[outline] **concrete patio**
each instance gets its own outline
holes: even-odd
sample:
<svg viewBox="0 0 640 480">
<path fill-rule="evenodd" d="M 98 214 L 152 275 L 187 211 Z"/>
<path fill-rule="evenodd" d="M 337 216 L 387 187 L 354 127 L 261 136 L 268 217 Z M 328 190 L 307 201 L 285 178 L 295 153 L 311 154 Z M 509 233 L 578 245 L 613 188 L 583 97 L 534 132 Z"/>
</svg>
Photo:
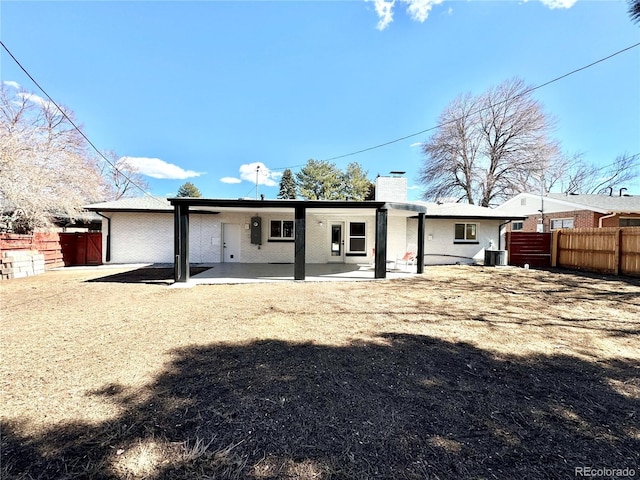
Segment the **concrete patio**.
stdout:
<svg viewBox="0 0 640 480">
<path fill-rule="evenodd" d="M 294 281 L 294 264 L 258 264 L 236 263 L 222 263 L 214 265 L 209 269 L 199 274 L 192 276 L 186 284 L 174 283 L 171 288 L 188 287 L 205 284 L 226 284 L 257 283 L 287 281 Z M 375 274 L 373 265 L 358 264 L 306 264 L 306 281 L 375 281 Z M 387 271 L 387 279 L 405 278 L 416 275 L 416 266 L 410 266 L 406 269 L 391 269 Z"/>
</svg>

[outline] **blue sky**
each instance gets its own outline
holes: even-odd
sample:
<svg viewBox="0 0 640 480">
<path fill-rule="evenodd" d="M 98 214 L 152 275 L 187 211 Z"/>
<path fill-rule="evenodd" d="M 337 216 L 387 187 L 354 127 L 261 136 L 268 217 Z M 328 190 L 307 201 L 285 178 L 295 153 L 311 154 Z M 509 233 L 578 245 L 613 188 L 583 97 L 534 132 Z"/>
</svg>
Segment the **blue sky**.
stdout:
<svg viewBox="0 0 640 480">
<path fill-rule="evenodd" d="M 255 163 L 262 164 L 258 192 L 275 199 L 281 170 L 290 166 L 294 172 L 310 158 L 328 160 L 434 127 L 441 112 L 459 93 L 477 93 L 517 75 L 534 87 L 640 42 L 640 25 L 630 22 L 626 1 L 549 0 L 545 2 L 417 0 L 406 2 L 327 1 L 63 2 L 4 1 L 0 2 L 1 40 L 55 101 L 70 108 L 95 146 L 133 159 L 145 175 L 153 195 L 173 195 L 181 184 L 191 180 L 207 197 L 234 198 L 255 196 Z M 556 120 L 555 136 L 566 152 L 583 152 L 586 160 L 603 165 L 611 163 L 617 155 L 640 153 L 640 47 L 635 48 L 534 92 L 534 96 Z M 407 171 L 411 199 L 418 199 L 425 190 L 416 181 L 422 158 L 418 144 L 430 136 L 427 132 L 381 148 L 333 160 L 342 169 L 350 162 L 359 162 L 371 177 L 394 170 Z M 0 78 L 39 94 L 36 87 L 3 50 Z M 634 184 L 627 193 L 640 194 L 640 183 Z"/>
</svg>

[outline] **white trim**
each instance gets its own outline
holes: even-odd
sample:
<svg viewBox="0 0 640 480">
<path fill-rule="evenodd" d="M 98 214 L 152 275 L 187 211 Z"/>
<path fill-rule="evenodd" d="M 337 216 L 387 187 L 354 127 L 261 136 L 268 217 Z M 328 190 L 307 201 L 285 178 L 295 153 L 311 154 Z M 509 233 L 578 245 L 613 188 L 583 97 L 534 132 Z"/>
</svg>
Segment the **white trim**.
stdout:
<svg viewBox="0 0 640 480">
<path fill-rule="evenodd" d="M 550 231 L 551 230 L 557 230 L 565 228 L 575 228 L 575 218 L 573 217 L 564 217 L 560 218 L 551 218 L 549 224 Z M 562 227 L 553 227 L 553 223 L 559 221 L 564 222 L 565 220 L 569 220 L 573 223 L 571 227 L 560 226 Z"/>
</svg>

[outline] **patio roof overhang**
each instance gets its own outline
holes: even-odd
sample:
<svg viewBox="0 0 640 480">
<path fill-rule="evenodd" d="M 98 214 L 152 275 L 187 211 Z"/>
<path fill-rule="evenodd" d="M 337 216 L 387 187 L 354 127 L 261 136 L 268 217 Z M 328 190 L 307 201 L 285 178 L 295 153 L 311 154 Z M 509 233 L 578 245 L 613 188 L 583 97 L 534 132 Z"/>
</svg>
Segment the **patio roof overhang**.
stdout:
<svg viewBox="0 0 640 480">
<path fill-rule="evenodd" d="M 168 199 L 174 210 L 174 276 L 176 282 L 187 282 L 189 277 L 189 209 L 195 209 L 199 212 L 206 211 L 212 212 L 265 210 L 275 212 L 293 212 L 295 221 L 294 236 L 295 251 L 294 262 L 294 279 L 305 280 L 306 212 L 311 209 L 316 213 L 346 213 L 355 210 L 374 210 L 376 218 L 375 261 L 375 278 L 386 278 L 387 215 L 409 217 L 418 215 L 418 273 L 424 273 L 424 218 L 427 210 L 425 206 L 408 203 L 376 201 L 340 201 L 318 200 L 256 200 L 240 199 L 236 200 L 186 197 L 178 197 Z"/>
<path fill-rule="evenodd" d="M 410 203 L 375 201 L 315 200 L 286 200 L 220 199 L 185 197 L 168 198 L 171 205 L 176 206 L 187 206 L 191 208 L 195 208 L 199 211 L 244 211 L 257 209 L 278 212 L 289 212 L 299 208 L 312 209 L 318 213 L 330 213 L 358 209 L 378 209 L 383 208 L 403 216 L 409 216 L 427 212 L 427 207 Z"/>
</svg>

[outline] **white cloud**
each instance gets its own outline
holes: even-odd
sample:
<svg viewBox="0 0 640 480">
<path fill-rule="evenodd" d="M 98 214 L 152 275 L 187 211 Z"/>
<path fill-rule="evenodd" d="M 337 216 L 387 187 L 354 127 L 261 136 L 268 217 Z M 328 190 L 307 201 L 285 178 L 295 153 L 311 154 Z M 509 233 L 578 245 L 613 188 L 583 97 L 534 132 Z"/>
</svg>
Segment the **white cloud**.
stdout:
<svg viewBox="0 0 640 480">
<path fill-rule="evenodd" d="M 141 174 L 154 178 L 163 179 L 185 179 L 193 177 L 197 177 L 207 172 L 197 172 L 189 170 L 185 170 L 178 166 L 156 158 L 136 157 L 123 157 L 119 160 L 124 162 Z"/>
<path fill-rule="evenodd" d="M 257 179 L 258 185 L 275 186 L 278 184 L 278 179 L 282 176 L 282 172 L 272 172 L 261 162 L 255 162 L 253 163 L 241 165 L 239 169 L 241 179 L 251 182 L 255 184 Z"/>
<path fill-rule="evenodd" d="M 541 0 L 542 3 L 550 9 L 563 8 L 567 9 L 572 7 L 576 2 L 578 0 Z"/>
<path fill-rule="evenodd" d="M 219 180 L 223 183 L 230 184 L 237 184 L 242 182 L 242 180 L 234 177 L 224 177 Z"/>
<path fill-rule="evenodd" d="M 413 148 L 414 147 L 420 147 L 424 144 L 421 142 L 415 142 L 409 145 L 409 146 Z"/>
<path fill-rule="evenodd" d="M 402 0 L 408 4 L 407 11 L 412 19 L 418 21 L 422 23 L 428 18 L 429 13 L 435 4 L 436 5 L 441 3 L 445 0 Z"/>
<path fill-rule="evenodd" d="M 379 18 L 379 21 L 376 28 L 381 31 L 385 29 L 393 20 L 393 8 L 395 4 L 395 0 L 365 0 L 368 1 L 373 1 L 376 12 Z"/>
<path fill-rule="evenodd" d="M 3 81 L 3 84 L 7 86 L 11 87 L 17 90 L 18 90 L 21 88 L 20 84 L 14 81 Z"/>
<path fill-rule="evenodd" d="M 433 6 L 441 3 L 445 0 L 365 0 L 368 1 L 373 1 L 379 20 L 376 28 L 381 31 L 387 28 L 393 21 L 393 12 L 396 2 L 407 4 L 407 12 L 412 19 L 423 23 L 427 18 Z"/>
<path fill-rule="evenodd" d="M 397 3 L 401 3 L 407 5 L 407 12 L 411 19 L 418 21 L 422 23 L 426 21 L 433 7 L 444 2 L 446 0 L 364 0 L 367 2 L 373 2 L 379 19 L 376 28 L 381 31 L 387 28 L 393 21 L 393 10 Z M 578 0 L 540 0 L 542 4 L 551 9 L 566 8 L 571 8 Z M 453 11 L 450 6 L 446 14 L 451 15 Z M 529 0 L 524 0 L 525 3 Z"/>
</svg>

